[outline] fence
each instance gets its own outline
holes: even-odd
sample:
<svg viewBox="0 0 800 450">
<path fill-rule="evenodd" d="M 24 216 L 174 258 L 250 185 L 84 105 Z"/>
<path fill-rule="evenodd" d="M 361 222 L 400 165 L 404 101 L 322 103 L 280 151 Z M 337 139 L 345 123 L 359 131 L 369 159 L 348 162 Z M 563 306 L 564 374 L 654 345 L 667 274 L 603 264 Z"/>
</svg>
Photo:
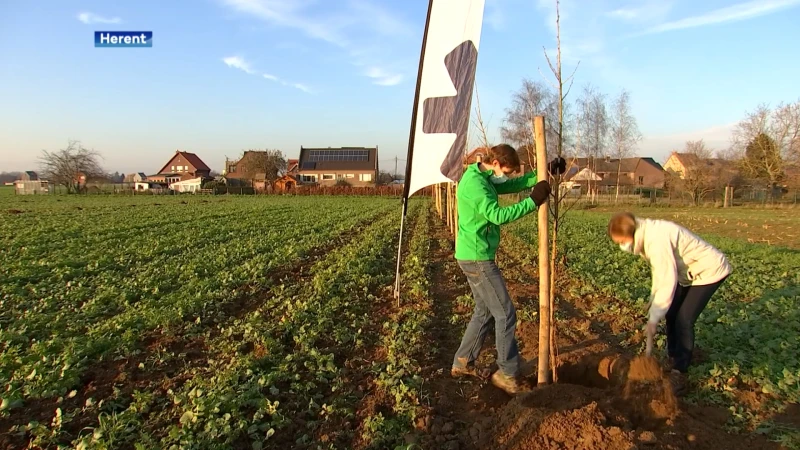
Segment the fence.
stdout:
<svg viewBox="0 0 800 450">
<path fill-rule="evenodd" d="M 726 190 L 724 186 L 700 193 L 696 201 L 690 193 L 681 191 L 627 186 L 620 186 L 618 194 L 615 186 L 600 186 L 595 194 L 576 189 L 563 189 L 561 194 L 565 196 L 565 202 L 578 202 L 580 206 L 593 205 L 597 206 L 610 205 L 618 205 L 661 206 L 665 207 L 674 206 L 717 206 L 722 207 L 740 206 L 789 207 L 796 206 L 800 200 L 800 190 L 777 189 L 773 191 L 769 189 L 749 186 L 736 188 L 729 188 L 728 195 L 728 202 L 725 201 Z"/>
<path fill-rule="evenodd" d="M 285 190 L 258 190 L 248 186 L 237 186 L 217 185 L 191 193 L 195 195 L 201 194 L 212 195 L 298 195 L 302 196 L 313 195 L 327 195 L 401 197 L 403 190 L 403 185 L 391 185 L 366 187 L 334 186 L 325 187 L 313 186 L 299 186 Z M 82 187 L 81 194 L 100 195 L 182 195 L 169 189 L 135 190 L 134 183 L 90 183 Z M 60 195 L 68 193 L 67 188 L 63 186 L 50 185 L 48 189 L 44 189 L 39 193 Z M 417 195 L 425 195 L 421 193 Z"/>
</svg>

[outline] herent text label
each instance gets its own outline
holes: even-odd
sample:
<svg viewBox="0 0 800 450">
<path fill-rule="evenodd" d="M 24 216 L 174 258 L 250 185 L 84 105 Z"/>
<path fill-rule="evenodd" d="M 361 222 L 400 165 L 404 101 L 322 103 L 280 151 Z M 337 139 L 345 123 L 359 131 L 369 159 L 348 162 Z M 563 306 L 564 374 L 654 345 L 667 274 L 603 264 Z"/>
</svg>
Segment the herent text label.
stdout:
<svg viewBox="0 0 800 450">
<path fill-rule="evenodd" d="M 152 41 L 153 33 L 150 31 L 95 31 L 95 47 L 152 47 Z"/>
</svg>

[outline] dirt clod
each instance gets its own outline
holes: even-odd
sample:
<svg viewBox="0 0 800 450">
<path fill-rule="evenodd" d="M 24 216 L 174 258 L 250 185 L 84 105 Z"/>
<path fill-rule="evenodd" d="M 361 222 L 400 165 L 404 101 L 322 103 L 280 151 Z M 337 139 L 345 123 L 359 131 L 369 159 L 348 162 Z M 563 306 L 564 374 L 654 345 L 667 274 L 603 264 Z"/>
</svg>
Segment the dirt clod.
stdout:
<svg viewBox="0 0 800 450">
<path fill-rule="evenodd" d="M 656 443 L 657 439 L 654 433 L 650 431 L 645 431 L 641 433 L 640 434 L 638 438 L 641 443 L 651 445 Z"/>
<path fill-rule="evenodd" d="M 661 426 L 674 419 L 678 412 L 677 401 L 672 391 L 670 383 L 664 376 L 658 361 L 651 357 L 637 357 L 632 360 L 627 375 L 627 379 L 624 389 L 624 399 L 629 405 L 632 411 L 631 420 L 637 425 L 649 428 Z"/>
<path fill-rule="evenodd" d="M 451 434 L 455 428 L 454 423 L 450 422 L 447 422 L 442 428 L 442 433 L 446 434 Z"/>
<path fill-rule="evenodd" d="M 451 440 L 446 443 L 444 447 L 447 450 L 459 450 L 460 446 L 459 442 L 456 440 Z"/>
</svg>

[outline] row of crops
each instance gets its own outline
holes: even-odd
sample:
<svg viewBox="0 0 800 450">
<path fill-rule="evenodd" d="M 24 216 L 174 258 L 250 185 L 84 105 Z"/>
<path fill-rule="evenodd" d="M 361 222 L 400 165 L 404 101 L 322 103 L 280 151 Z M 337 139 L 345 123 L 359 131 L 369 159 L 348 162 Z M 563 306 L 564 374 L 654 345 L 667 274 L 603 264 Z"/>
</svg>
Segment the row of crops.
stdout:
<svg viewBox="0 0 800 450">
<path fill-rule="evenodd" d="M 735 272 L 723 285 L 709 304 L 697 323 L 697 344 L 701 350 L 701 359 L 691 368 L 690 376 L 697 388 L 694 398 L 728 406 L 739 421 L 760 425 L 763 431 L 774 426 L 767 419 L 781 413 L 788 403 L 800 402 L 800 271 L 800 250 L 755 244 L 710 234 L 703 236 L 728 256 Z M 559 251 L 564 257 L 567 272 L 572 280 L 567 298 L 588 299 L 592 309 L 588 312 L 595 321 L 613 322 L 614 330 L 621 332 L 631 346 L 638 346 L 642 339 L 635 339 L 645 321 L 642 309 L 648 298 L 650 286 L 649 267 L 643 259 L 620 251 L 606 236 L 607 215 L 579 211 L 570 213 L 559 237 Z M 510 225 L 505 229 L 513 241 L 529 247 L 522 252 L 534 255 L 537 248 L 536 222 L 531 218 Z M 755 393 L 760 401 L 755 405 L 740 401 L 742 392 Z M 665 344 L 663 334 L 658 344 L 663 348 Z"/>
<path fill-rule="evenodd" d="M 3 248 L 2 283 L 0 378 L 4 387 L 0 423 L 14 428 L 11 434 L 39 445 L 63 445 L 81 448 L 160 448 L 301 447 L 321 442 L 335 448 L 353 440 L 357 432 L 351 423 L 360 395 L 359 382 L 370 377 L 371 366 L 359 361 L 366 349 L 382 345 L 379 334 L 368 333 L 383 289 L 393 281 L 397 202 L 376 199 L 311 197 L 250 199 L 145 201 L 98 199 L 88 204 L 32 203 L 2 223 Z M 115 368 L 108 391 L 89 396 L 99 368 Z M 414 218 L 424 207 L 414 202 L 411 213 Z M 34 410 L 42 410 L 41 417 L 31 417 Z"/>
</svg>

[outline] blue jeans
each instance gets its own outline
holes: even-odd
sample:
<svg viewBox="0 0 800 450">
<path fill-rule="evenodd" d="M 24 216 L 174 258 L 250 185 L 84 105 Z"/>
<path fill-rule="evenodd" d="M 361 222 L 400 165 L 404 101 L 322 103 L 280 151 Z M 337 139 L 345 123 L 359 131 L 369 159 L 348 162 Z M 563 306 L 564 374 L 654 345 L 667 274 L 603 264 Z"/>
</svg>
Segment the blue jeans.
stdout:
<svg viewBox="0 0 800 450">
<path fill-rule="evenodd" d="M 466 365 L 472 365 L 478 357 L 483 343 L 493 320 L 495 326 L 497 357 L 497 363 L 503 374 L 510 376 L 517 376 L 519 371 L 519 354 L 517 342 L 515 337 L 516 321 L 516 312 L 499 269 L 494 261 L 467 261 L 459 260 L 458 263 L 465 275 L 472 291 L 475 302 L 474 312 L 462 339 L 461 344 L 454 358 L 453 366 L 462 368 Z"/>
</svg>

